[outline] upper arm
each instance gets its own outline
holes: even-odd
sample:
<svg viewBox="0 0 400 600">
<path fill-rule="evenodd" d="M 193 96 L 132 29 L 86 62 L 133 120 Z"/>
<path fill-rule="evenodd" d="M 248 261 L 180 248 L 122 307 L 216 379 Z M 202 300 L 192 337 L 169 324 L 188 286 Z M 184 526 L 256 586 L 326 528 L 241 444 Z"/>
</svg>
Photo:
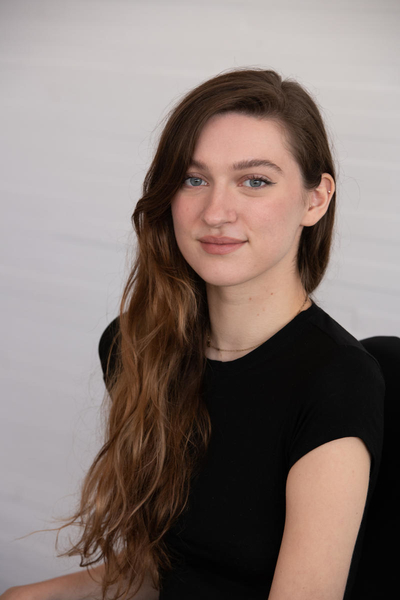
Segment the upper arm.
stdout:
<svg viewBox="0 0 400 600">
<path fill-rule="evenodd" d="M 286 486 L 286 516 L 283 536 L 272 585 L 268 600 L 342 600 L 344 593 L 353 552 L 364 510 L 369 485 L 370 455 L 363 441 L 356 437 L 346 437 L 326 443 L 309 452 L 297 461 L 289 471 Z"/>
</svg>

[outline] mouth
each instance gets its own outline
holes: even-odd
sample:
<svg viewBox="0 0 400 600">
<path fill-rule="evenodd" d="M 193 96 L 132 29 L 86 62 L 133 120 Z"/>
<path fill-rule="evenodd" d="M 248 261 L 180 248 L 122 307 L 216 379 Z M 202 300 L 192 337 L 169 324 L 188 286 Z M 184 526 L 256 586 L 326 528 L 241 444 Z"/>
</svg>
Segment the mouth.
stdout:
<svg viewBox="0 0 400 600">
<path fill-rule="evenodd" d="M 233 242 L 222 242 L 219 240 L 215 242 L 206 242 L 199 240 L 202 248 L 207 254 L 224 255 L 230 253 L 238 249 L 244 245 L 247 241 L 236 240 Z"/>
<path fill-rule="evenodd" d="M 244 240 L 233 238 L 222 236 L 220 237 L 206 236 L 199 239 L 200 243 L 213 244 L 219 245 L 232 244 L 241 244 L 246 242 L 248 240 Z"/>
</svg>

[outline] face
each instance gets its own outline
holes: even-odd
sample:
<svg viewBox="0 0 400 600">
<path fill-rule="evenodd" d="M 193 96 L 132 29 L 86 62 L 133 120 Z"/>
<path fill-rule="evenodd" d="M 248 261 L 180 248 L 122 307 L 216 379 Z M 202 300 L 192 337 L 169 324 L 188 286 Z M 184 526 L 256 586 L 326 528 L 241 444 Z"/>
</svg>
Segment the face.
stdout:
<svg viewBox="0 0 400 600">
<path fill-rule="evenodd" d="M 284 277 L 293 277 L 298 244 L 308 208 L 307 201 L 307 192 L 304 188 L 300 169 L 287 146 L 281 126 L 272 120 L 255 118 L 234 113 L 213 116 L 205 125 L 198 140 L 185 180 L 172 202 L 171 207 L 175 236 L 182 255 L 200 277 L 207 283 L 214 286 L 273 285 L 277 283 L 282 284 Z M 225 236 L 237 241 L 232 244 L 221 244 Z"/>
</svg>

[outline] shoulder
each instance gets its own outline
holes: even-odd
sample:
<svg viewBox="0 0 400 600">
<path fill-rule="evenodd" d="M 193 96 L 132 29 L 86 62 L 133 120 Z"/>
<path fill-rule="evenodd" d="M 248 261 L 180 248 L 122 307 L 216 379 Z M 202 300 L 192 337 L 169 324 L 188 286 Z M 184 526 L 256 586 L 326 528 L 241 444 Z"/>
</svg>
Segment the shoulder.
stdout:
<svg viewBox="0 0 400 600">
<path fill-rule="evenodd" d="M 288 466 L 288 470 L 303 456 L 318 446 L 337 439 L 348 437 L 359 437 L 367 447 L 371 456 L 374 479 L 380 462 L 383 442 L 385 382 L 381 368 L 377 360 L 364 348 L 362 344 L 322 310 L 310 321 L 304 336 L 302 352 L 298 354 L 302 380 L 296 400 L 291 422 Z"/>
<path fill-rule="evenodd" d="M 330 372 L 342 378 L 352 374 L 356 376 L 362 373 L 367 374 L 368 378 L 374 378 L 384 385 L 383 373 L 377 358 L 369 352 L 367 348 L 346 329 L 319 306 L 314 304 L 312 313 L 309 319 L 304 348 L 308 353 L 308 357 L 314 366 L 313 376 L 320 374 L 328 378 Z"/>
<path fill-rule="evenodd" d="M 371 385 L 373 389 L 378 391 L 380 396 L 384 393 L 385 387 L 385 383 L 381 367 L 375 357 L 368 352 L 362 346 L 350 345 L 342 345 L 338 344 L 323 356 L 313 374 L 313 378 L 309 383 L 311 389 L 322 388 L 345 392 L 346 389 L 353 388 L 367 389 L 366 386 Z"/>
<path fill-rule="evenodd" d="M 365 350 L 362 346 L 337 344 L 318 357 L 310 371 L 301 407 L 301 420 L 305 419 L 313 421 L 316 428 L 324 426 L 324 430 L 336 430 L 344 435 L 352 435 L 351 431 L 361 431 L 368 429 L 371 433 L 381 437 L 380 433 L 383 429 L 384 400 L 386 387 L 384 378 L 379 364 L 376 359 Z"/>
</svg>

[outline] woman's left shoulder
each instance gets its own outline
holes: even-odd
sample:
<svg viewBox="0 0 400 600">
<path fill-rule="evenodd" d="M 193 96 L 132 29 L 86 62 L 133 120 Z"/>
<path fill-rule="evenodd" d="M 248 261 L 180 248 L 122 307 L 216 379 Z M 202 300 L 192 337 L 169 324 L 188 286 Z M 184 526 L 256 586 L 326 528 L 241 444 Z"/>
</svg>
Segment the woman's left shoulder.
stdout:
<svg viewBox="0 0 400 600">
<path fill-rule="evenodd" d="M 333 362 L 336 360 L 340 362 L 340 357 L 367 367 L 373 360 L 380 371 L 381 371 L 379 363 L 375 357 L 369 353 L 362 343 L 342 325 L 323 309 L 314 303 L 312 313 L 310 313 L 309 324 L 313 331 L 313 337 L 316 341 L 316 350 L 320 353 L 324 353 L 328 359 L 330 356 Z"/>
<path fill-rule="evenodd" d="M 328 378 L 331 383 L 333 378 L 339 382 L 347 381 L 350 384 L 357 382 L 359 386 L 362 379 L 367 384 L 373 384 L 385 388 L 385 383 L 381 367 L 377 359 L 365 349 L 361 343 L 356 340 L 352 344 L 337 344 L 330 353 L 321 369 L 321 378 Z"/>
</svg>

